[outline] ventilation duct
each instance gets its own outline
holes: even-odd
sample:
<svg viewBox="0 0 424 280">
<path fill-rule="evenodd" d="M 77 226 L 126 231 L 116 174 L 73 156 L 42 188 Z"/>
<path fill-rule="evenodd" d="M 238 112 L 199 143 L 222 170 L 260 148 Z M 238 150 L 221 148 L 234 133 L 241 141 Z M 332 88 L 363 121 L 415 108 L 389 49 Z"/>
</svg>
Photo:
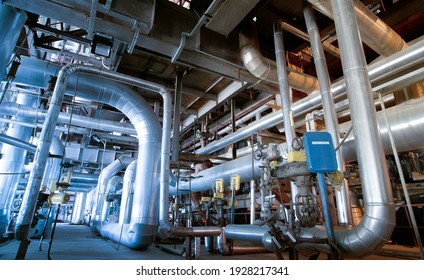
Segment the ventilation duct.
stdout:
<svg viewBox="0 0 424 280">
<path fill-rule="evenodd" d="M 239 44 L 242 61 L 247 70 L 257 78 L 273 83 L 277 86 L 278 84 L 277 69 L 275 61 L 267 60 L 260 52 L 258 40 L 257 41 L 256 27 L 252 26 L 250 29 L 246 29 L 239 33 Z M 319 85 L 317 79 L 313 77 L 293 70 L 288 68 L 288 77 L 289 85 L 295 89 L 307 93 L 308 95 L 315 91 L 319 91 Z"/>
</svg>

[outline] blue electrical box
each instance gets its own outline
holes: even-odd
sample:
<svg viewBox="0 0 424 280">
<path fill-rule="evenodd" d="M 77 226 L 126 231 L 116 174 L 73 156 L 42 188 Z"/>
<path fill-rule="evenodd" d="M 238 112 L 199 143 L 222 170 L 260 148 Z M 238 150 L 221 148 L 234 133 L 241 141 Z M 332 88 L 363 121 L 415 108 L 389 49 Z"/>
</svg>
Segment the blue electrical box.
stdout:
<svg viewBox="0 0 424 280">
<path fill-rule="evenodd" d="M 307 165 L 308 169 L 312 172 L 317 173 L 326 173 L 335 172 L 338 166 L 337 163 L 336 155 L 331 136 L 328 132 L 306 132 L 303 137 L 304 146 L 305 150 Z"/>
</svg>

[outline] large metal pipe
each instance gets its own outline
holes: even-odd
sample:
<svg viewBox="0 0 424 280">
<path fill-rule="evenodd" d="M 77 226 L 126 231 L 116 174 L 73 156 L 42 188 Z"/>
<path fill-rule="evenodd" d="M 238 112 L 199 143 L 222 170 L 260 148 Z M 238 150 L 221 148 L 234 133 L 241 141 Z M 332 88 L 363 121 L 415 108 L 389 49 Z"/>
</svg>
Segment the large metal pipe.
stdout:
<svg viewBox="0 0 424 280">
<path fill-rule="evenodd" d="M 126 134 L 135 135 L 136 131 L 131 123 L 125 123 L 89 117 L 84 116 L 75 114 L 60 112 L 58 116 L 57 122 L 62 123 L 71 124 L 77 126 L 99 130 L 106 131 L 122 133 Z M 47 110 L 39 109 L 33 107 L 20 105 L 10 102 L 2 102 L 0 105 L 0 114 L 5 115 L 13 116 L 17 116 L 31 120 L 31 124 L 36 120 L 41 121 L 45 120 L 47 114 Z"/>
<path fill-rule="evenodd" d="M 74 201 L 72 210 L 72 214 L 70 220 L 70 224 L 82 224 L 84 223 L 85 205 L 86 205 L 87 193 L 83 192 L 77 192 L 74 197 Z"/>
<path fill-rule="evenodd" d="M 422 141 L 424 132 L 424 98 L 420 98 L 418 99 L 410 100 L 396 106 L 386 109 L 387 117 L 392 131 L 392 135 L 397 147 L 398 152 L 419 151 L 424 150 L 424 146 Z M 387 125 L 384 120 L 384 116 L 381 112 L 377 112 L 377 120 L 380 133 L 382 139 L 382 143 L 385 154 L 391 154 L 392 152 Z M 357 155 L 355 147 L 355 134 L 350 134 L 341 148 L 343 156 L 346 162 L 357 160 Z M 348 131 L 352 123 L 348 122 L 340 125 L 340 130 L 345 132 Z"/>
<path fill-rule="evenodd" d="M 17 146 L 4 143 L 2 146 L 1 151 L 2 156 L 0 160 L 0 234 L 4 234 L 6 232 L 10 219 L 11 204 L 13 201 L 16 190 L 18 185 L 19 179 L 23 177 L 23 171 L 27 150 Z M 9 139 L 18 139 L 23 142 L 27 142 L 30 140 L 32 133 L 32 128 L 22 126 L 14 124 L 10 124 L 5 136 Z M 37 100 L 35 96 L 24 94 L 18 94 L 15 103 L 34 106 Z M 15 115 L 11 120 L 16 120 L 18 119 Z M 27 121 L 26 119 L 22 119 L 23 121 Z M 15 140 L 13 144 L 17 144 Z"/>
<path fill-rule="evenodd" d="M 310 40 L 310 43 L 320 86 L 321 97 L 324 114 L 324 118 L 326 130 L 330 133 L 335 147 L 339 146 L 339 125 L 334 102 L 333 97 L 331 94 L 331 83 L 320 34 L 319 30 L 312 7 L 308 3 L 304 8 L 303 12 Z M 335 195 L 337 203 L 337 216 L 339 224 L 345 224 L 349 225 L 353 222 L 348 193 L 349 193 L 347 180 L 344 180 L 339 190 L 335 192 Z M 338 168 L 342 173 L 345 169 L 345 163 L 339 149 L 336 153 Z"/>
<path fill-rule="evenodd" d="M 231 176 L 239 173 L 241 182 L 246 182 L 253 178 L 259 178 L 261 174 L 261 168 L 262 162 L 259 160 L 253 160 L 254 165 L 252 168 L 252 155 L 250 154 L 231 161 L 226 162 L 211 168 L 203 170 L 195 174 L 193 179 L 189 182 L 180 182 L 178 187 L 169 187 L 169 194 L 174 195 L 182 193 L 204 191 L 214 189 L 215 185 L 217 179 L 222 178 L 224 179 L 224 185 L 230 185 L 231 181 Z M 252 169 L 254 170 L 254 174 L 252 174 Z"/>
<path fill-rule="evenodd" d="M 357 256 L 363 256 L 378 250 L 389 240 L 395 225 L 395 210 L 389 176 L 381 139 L 378 127 L 371 86 L 369 79 L 365 57 L 361 42 L 353 4 L 351 0 L 331 0 L 340 50 L 343 70 L 347 88 L 349 104 L 355 138 L 355 144 L 360 170 L 365 212 L 360 224 L 350 230 L 342 230 L 336 232 L 337 245 L 344 254 L 351 254 Z"/>
<path fill-rule="evenodd" d="M 158 216 L 157 211 L 158 200 L 153 198 L 158 197 L 158 190 L 154 188 L 156 179 L 159 175 L 159 165 L 160 157 L 158 157 L 161 147 L 159 139 L 161 138 L 159 121 L 157 117 L 142 97 L 128 87 L 118 83 L 116 81 L 133 85 L 157 92 L 167 101 L 165 105 L 166 110 L 172 111 L 171 104 L 168 90 L 156 84 L 129 76 L 105 70 L 79 65 L 68 65 L 61 69 L 52 98 L 39 146 L 41 151 L 39 157 L 35 159 L 36 163 L 45 161 L 45 147 L 49 145 L 48 139 L 51 138 L 51 133 L 56 123 L 59 108 L 66 89 L 72 91 L 78 83 L 78 95 L 84 98 L 91 99 L 108 104 L 118 109 L 130 119 L 136 129 L 139 140 L 139 154 L 137 166 L 137 186 L 144 186 L 137 189 L 134 195 L 134 204 L 131 221 L 123 233 L 125 245 L 132 248 L 142 249 L 148 247 L 153 241 L 156 232 Z M 27 236 L 27 230 L 31 221 L 34 207 L 34 194 L 39 187 L 39 173 L 43 165 L 39 163 L 30 176 L 27 190 L 32 190 L 25 193 L 24 199 L 25 211 L 18 217 L 17 230 L 17 238 L 23 241 Z M 45 74 L 42 70 L 37 79 L 33 76 L 29 78 L 39 86 L 45 79 Z M 46 64 L 41 69 L 48 67 L 55 69 L 52 65 Z M 71 74 L 79 71 L 78 78 Z"/>
<path fill-rule="evenodd" d="M 6 69 L 11 59 L 21 32 L 24 26 L 27 16 L 25 12 L 19 12 L 14 8 L 1 4 L 0 7 L 0 41 L 2 42 L 0 45 L 0 80 L 4 77 L 6 73 Z"/>
<path fill-rule="evenodd" d="M 104 222 L 103 215 L 105 200 L 108 191 L 108 187 L 113 187 L 113 185 L 109 186 L 109 182 L 121 171 L 125 169 L 134 159 L 128 157 L 122 156 L 111 163 L 107 166 L 101 171 L 96 189 L 96 194 L 94 198 L 95 199 L 93 211 L 94 215 L 94 220 L 92 218 L 93 226 L 97 228 L 101 228 L 101 223 Z M 101 232 L 101 230 L 98 231 Z"/>
<path fill-rule="evenodd" d="M 50 156 L 47 162 L 47 164 L 41 185 L 45 186 L 49 189 L 53 180 L 59 181 L 59 175 L 60 177 L 62 159 L 64 155 L 65 148 L 61 140 L 55 135 L 52 139 L 52 143 L 49 152 Z"/>
<path fill-rule="evenodd" d="M 422 64 L 424 61 L 424 39 L 397 53 L 391 56 L 378 61 L 368 66 L 368 74 L 373 86 L 377 86 L 388 79 L 392 79 L 397 75 L 405 71 L 410 71 L 415 66 Z M 277 125 L 283 122 L 283 117 L 280 109 L 265 116 L 258 121 L 251 122 L 247 127 L 241 128 L 234 133 L 211 143 L 205 147 L 197 150 L 196 153 L 201 154 L 209 154 L 236 142 L 240 141 L 252 135 L 260 130 L 268 129 Z M 301 116 L 320 108 L 322 102 L 320 92 L 317 91 L 306 97 L 296 102 L 292 106 L 294 117 Z M 346 98 L 346 89 L 345 78 L 332 84 L 331 90 L 334 100 L 340 100 Z"/>
<path fill-rule="evenodd" d="M 296 136 L 294 125 L 294 121 L 292 107 L 292 93 L 289 84 L 288 71 L 287 71 L 283 38 L 282 30 L 280 24 L 274 24 L 274 44 L 276 56 L 276 63 L 280 96 L 283 116 L 283 120 L 285 129 L 285 136 L 287 144 L 287 152 L 289 153 L 293 150 L 292 145 L 293 140 Z"/>
<path fill-rule="evenodd" d="M 408 46 L 402 38 L 391 28 L 381 20 L 378 16 L 373 13 L 361 2 L 357 0 L 353 1 L 355 15 L 357 16 L 358 28 L 360 32 L 362 41 L 379 54 L 386 57 L 398 52 L 404 49 Z M 335 18 L 331 3 L 331 0 L 308 0 L 316 9 L 330 18 Z"/>
<path fill-rule="evenodd" d="M 256 33 L 256 29 L 252 26 L 250 29 L 246 29 L 239 33 L 239 41 L 241 57 L 243 63 L 247 70 L 256 77 L 262 80 L 268 81 L 278 85 L 278 79 L 276 63 L 265 58 L 260 51 Z M 313 77 L 296 71 L 291 69 L 287 69 L 288 73 L 288 79 L 290 86 L 298 90 L 309 94 L 319 89 L 319 87 L 317 79 Z"/>
<path fill-rule="evenodd" d="M 115 194 L 117 190 L 122 188 L 123 178 L 122 176 L 116 175 L 109 179 L 107 185 L 104 198 L 105 201 L 102 208 L 100 222 L 101 223 L 107 222 L 108 217 L 109 213 L 109 210 L 111 203 L 108 199 L 107 201 L 107 195 L 111 194 Z"/>
<path fill-rule="evenodd" d="M 119 220 L 119 224 L 125 224 L 130 222 L 132 204 L 133 200 L 134 186 L 136 175 L 137 161 L 132 161 L 128 166 L 125 171 L 123 179 L 123 186 L 122 191 L 120 211 Z"/>
<path fill-rule="evenodd" d="M 24 141 L 21 139 L 9 136 L 6 134 L 0 134 L 0 142 L 22 149 L 31 153 L 35 153 L 36 149 L 36 145 L 34 145 L 25 141 Z"/>
</svg>

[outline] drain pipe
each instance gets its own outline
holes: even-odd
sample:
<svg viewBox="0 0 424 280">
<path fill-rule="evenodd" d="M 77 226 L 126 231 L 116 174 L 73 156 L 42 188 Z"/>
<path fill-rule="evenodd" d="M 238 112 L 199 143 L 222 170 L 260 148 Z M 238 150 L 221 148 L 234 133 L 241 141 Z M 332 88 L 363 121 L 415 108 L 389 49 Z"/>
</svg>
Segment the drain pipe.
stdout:
<svg viewBox="0 0 424 280">
<path fill-rule="evenodd" d="M 333 98 L 331 94 L 331 83 L 325 56 L 319 31 L 313 10 L 310 4 L 306 3 L 303 11 L 309 37 L 318 79 L 320 86 L 322 105 L 324 112 L 324 117 L 326 130 L 330 133 L 333 143 L 336 148 L 339 144 L 339 132 L 338 121 Z M 350 207 L 348 183 L 346 179 L 340 186 L 340 190 L 336 190 L 335 193 L 337 204 L 336 208 L 338 221 L 340 225 L 351 225 L 353 221 L 352 215 Z M 339 149 L 336 153 L 338 168 L 341 172 L 345 171 L 345 163 Z"/>
<path fill-rule="evenodd" d="M 26 12 L 19 12 L 15 9 L 11 7 L 1 4 L 0 7 L 0 41 L 2 42 L 0 45 L 0 80 L 5 76 L 7 67 L 14 51 L 21 32 L 23 28 L 27 18 Z"/>
</svg>

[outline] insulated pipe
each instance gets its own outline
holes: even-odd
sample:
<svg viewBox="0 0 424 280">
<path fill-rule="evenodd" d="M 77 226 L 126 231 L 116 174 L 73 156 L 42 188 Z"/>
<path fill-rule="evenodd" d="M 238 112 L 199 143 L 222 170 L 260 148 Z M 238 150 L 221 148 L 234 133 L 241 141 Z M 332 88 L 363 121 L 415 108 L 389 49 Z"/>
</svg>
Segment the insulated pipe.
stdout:
<svg viewBox="0 0 424 280">
<path fill-rule="evenodd" d="M 122 156 L 111 163 L 107 166 L 101 171 L 96 189 L 95 203 L 95 207 L 93 208 L 94 218 L 93 222 L 94 222 L 93 226 L 98 227 L 100 221 L 100 225 L 104 221 L 103 218 L 104 218 L 102 214 L 104 210 L 105 199 L 111 179 L 115 177 L 115 175 L 126 168 L 133 160 L 132 158 Z"/>
<path fill-rule="evenodd" d="M 239 41 L 241 58 L 244 65 L 249 72 L 259 79 L 278 84 L 277 68 L 275 62 L 267 59 L 261 54 L 257 38 L 256 29 L 250 27 L 250 31 L 246 29 L 239 33 Z M 288 80 L 291 87 L 308 94 L 318 90 L 319 86 L 317 79 L 311 76 L 289 69 L 287 69 L 288 73 Z"/>
<path fill-rule="evenodd" d="M 330 78 L 318 26 L 315 17 L 314 12 L 310 4 L 306 4 L 303 11 L 304 16 L 310 40 L 310 43 L 320 86 L 320 90 L 326 130 L 330 133 L 333 143 L 336 148 L 339 144 L 339 133 L 338 120 L 335 108 L 333 97 L 331 94 L 331 85 Z M 349 192 L 347 180 L 343 181 L 340 190 L 335 191 L 335 195 L 337 203 L 337 216 L 339 224 L 344 224 L 351 225 L 353 221 L 350 205 L 349 196 Z M 345 171 L 345 164 L 340 149 L 336 153 L 338 168 L 341 172 Z"/>
<path fill-rule="evenodd" d="M 27 150 L 11 145 L 5 143 L 2 145 L 1 152 L 2 156 L 0 160 L 0 234 L 4 234 L 6 232 L 10 219 L 10 215 L 11 207 L 18 184 L 19 180 L 23 177 L 22 171 L 23 172 Z M 9 139 L 18 139 L 24 142 L 28 142 L 30 139 L 33 131 L 32 128 L 11 124 L 8 128 L 5 136 Z M 37 99 L 35 96 L 24 94 L 17 94 L 16 103 L 21 104 L 35 106 Z M 16 115 L 10 119 L 17 120 Z M 25 119 L 19 119 L 23 121 L 28 121 Z M 13 142 L 16 144 L 17 140 Z"/>
<path fill-rule="evenodd" d="M 274 44 L 276 56 L 276 62 L 280 95 L 283 116 L 283 120 L 285 129 L 285 137 L 287 145 L 287 152 L 290 153 L 293 149 L 292 144 L 294 139 L 296 135 L 294 128 L 294 121 L 292 107 L 292 94 L 291 89 L 289 86 L 288 73 L 286 65 L 285 52 L 284 47 L 282 30 L 279 24 L 274 24 Z"/>
<path fill-rule="evenodd" d="M 3 79 L 6 73 L 6 69 L 11 59 L 21 32 L 24 26 L 27 16 L 25 12 L 19 12 L 15 9 L 11 7 L 1 4 L 0 7 L 0 65 L 0 79 Z"/>
<path fill-rule="evenodd" d="M 117 176 L 114 176 L 108 181 L 104 199 L 105 201 L 102 209 L 100 221 L 101 223 L 107 221 L 109 213 L 109 209 L 111 202 L 107 201 L 106 199 L 108 194 L 114 193 L 118 190 L 120 185 L 122 188 L 123 178 L 122 176 L 115 175 Z"/>
<path fill-rule="evenodd" d="M 46 186 L 48 189 L 51 185 L 51 181 L 55 180 L 59 181 L 59 179 L 61 168 L 62 159 L 64 155 L 65 148 L 61 140 L 56 136 L 55 135 L 52 139 L 52 143 L 50 147 L 49 154 L 54 157 L 49 157 L 47 161 L 47 165 L 43 177 L 41 184 L 42 186 Z"/>
<path fill-rule="evenodd" d="M 156 84 L 125 75 L 101 69 L 80 65 L 68 65 L 61 69 L 51 101 L 52 100 L 45 123 L 41 139 L 39 144 L 41 157 L 36 158 L 35 162 L 45 161 L 45 147 L 49 144 L 47 139 L 51 138 L 51 132 L 55 125 L 60 104 L 70 75 L 75 72 L 81 73 L 77 78 L 71 79 L 69 90 L 78 83 L 78 96 L 109 104 L 128 116 L 136 129 L 139 139 L 139 154 L 144 155 L 138 157 L 136 185 L 145 187 L 137 189 L 134 196 L 135 204 L 133 208 L 131 222 L 123 233 L 123 244 L 131 248 L 136 248 L 140 249 L 148 247 L 153 241 L 157 226 L 157 199 L 151 199 L 158 196 L 158 192 L 154 187 L 155 178 L 159 175 L 159 159 L 157 155 L 161 148 L 159 143 L 160 135 L 160 125 L 157 117 L 145 101 L 139 94 L 127 87 L 108 80 L 118 81 L 158 92 L 166 99 L 170 101 L 169 92 Z M 38 175 L 43 164 L 39 164 L 33 171 L 28 183 L 29 187 L 24 198 L 25 211 L 19 214 L 17 226 L 18 238 L 22 240 L 26 238 L 35 207 L 35 193 L 39 190 Z M 45 79 L 45 74 L 42 70 L 38 80 L 35 72 L 28 78 L 39 86 Z M 171 102 L 165 102 L 166 106 L 170 106 Z M 46 64 L 51 70 L 52 65 Z M 170 112 L 173 108 L 166 107 Z M 164 162 L 169 164 L 165 158 Z M 169 142 L 169 133 L 167 137 Z"/>
<path fill-rule="evenodd" d="M 388 171 L 386 164 L 381 138 L 378 127 L 371 86 L 369 79 L 365 57 L 361 42 L 353 4 L 351 0 L 331 0 L 335 21 L 335 23 L 340 49 L 342 63 L 347 89 L 358 161 L 360 168 L 365 210 L 363 218 L 359 225 L 350 230 L 336 232 L 337 245 L 343 253 L 361 256 L 377 251 L 389 240 L 395 225 L 395 210 Z"/>
<path fill-rule="evenodd" d="M 411 151 L 420 151 L 424 150 L 423 140 L 424 124 L 424 97 L 422 98 L 410 100 L 390 108 L 386 108 L 387 117 L 392 131 L 392 135 L 398 151 L 399 153 Z M 382 112 L 378 112 L 377 115 L 378 126 L 381 134 L 383 147 L 385 154 L 391 154 L 392 152 L 387 125 L 384 120 L 384 116 Z M 355 161 L 357 157 L 355 146 L 355 136 L 351 133 L 347 138 L 342 147 L 341 146 L 343 157 L 346 162 Z M 347 122 L 340 125 L 340 131 L 348 131 L 351 125 L 351 122 Z"/>
<path fill-rule="evenodd" d="M 397 53 L 389 57 L 382 59 L 377 62 L 371 64 L 368 68 L 368 75 L 374 87 L 388 79 L 392 78 L 404 71 L 410 71 L 411 68 L 424 62 L 424 39 Z M 196 154 L 209 154 L 236 142 L 240 141 L 256 133 L 257 131 L 271 128 L 279 124 L 284 120 L 280 109 L 265 116 L 258 121 L 252 122 L 247 127 L 241 128 L 234 133 L 211 143 L 205 147 L 197 150 Z M 294 117 L 298 117 L 306 114 L 320 108 L 322 102 L 320 92 L 315 92 L 310 95 L 296 102 L 292 106 Z M 331 90 L 334 100 L 338 100 L 346 97 L 346 87 L 345 80 L 343 79 L 332 84 Z"/>
<path fill-rule="evenodd" d="M 252 179 L 250 181 L 250 224 L 254 224 L 255 220 L 255 206 L 256 198 L 255 185 L 255 181 L 256 180 Z"/>
<path fill-rule="evenodd" d="M 22 149 L 31 153 L 34 154 L 36 150 L 36 146 L 21 139 L 9 136 L 5 134 L 0 134 L 0 142 Z"/>
<path fill-rule="evenodd" d="M 131 214 L 131 208 L 133 201 L 134 186 L 136 175 L 137 160 L 135 160 L 129 164 L 125 171 L 123 179 L 123 186 L 122 191 L 120 211 L 119 220 L 119 224 L 126 224 L 130 222 Z"/>
<path fill-rule="evenodd" d="M 89 117 L 61 112 L 60 111 L 57 122 L 69 124 L 82 127 L 105 131 L 117 132 L 126 134 L 135 135 L 136 131 L 131 123 L 125 123 Z M 10 102 L 2 102 L 0 105 L 0 114 L 3 115 L 17 116 L 31 120 L 31 124 L 36 120 L 42 121 L 46 119 L 47 112 L 46 110 L 34 108 L 29 106 L 25 106 L 17 104 Z"/>
<path fill-rule="evenodd" d="M 74 197 L 74 201 L 72 210 L 72 214 L 70 220 L 70 224 L 74 224 L 78 225 L 84 223 L 85 206 L 87 197 L 87 193 L 81 192 L 77 192 Z"/>
<path fill-rule="evenodd" d="M 98 184 L 99 174 L 80 173 L 73 172 L 72 174 L 70 183 L 89 184 L 97 185 Z"/>
<path fill-rule="evenodd" d="M 178 187 L 169 187 L 169 195 L 176 195 L 182 193 L 204 191 L 214 189 L 215 185 L 217 179 L 222 178 L 224 179 L 224 185 L 230 185 L 231 181 L 231 176 L 235 174 L 240 174 L 240 182 L 246 182 L 253 178 L 260 178 L 261 174 L 261 168 L 262 162 L 259 160 L 254 160 L 254 166 L 253 168 L 254 174 L 252 174 L 252 154 L 247 155 L 201 171 L 195 174 L 191 182 L 180 182 Z"/>
<path fill-rule="evenodd" d="M 180 69 L 177 73 L 175 83 L 175 92 L 174 105 L 173 128 L 172 144 L 171 153 L 171 160 L 175 162 L 179 161 L 180 144 L 179 146 L 180 136 L 180 112 L 181 108 L 182 90 L 182 85 L 184 72 Z"/>
<path fill-rule="evenodd" d="M 377 16 L 368 9 L 364 4 L 357 0 L 353 0 L 354 12 L 356 15 L 358 24 L 358 28 L 360 32 L 362 41 L 379 54 L 386 57 L 398 52 L 408 47 L 404 40 L 392 29 Z M 334 13 L 332 9 L 331 0 L 308 0 L 316 9 L 330 18 L 335 18 Z"/>
</svg>

